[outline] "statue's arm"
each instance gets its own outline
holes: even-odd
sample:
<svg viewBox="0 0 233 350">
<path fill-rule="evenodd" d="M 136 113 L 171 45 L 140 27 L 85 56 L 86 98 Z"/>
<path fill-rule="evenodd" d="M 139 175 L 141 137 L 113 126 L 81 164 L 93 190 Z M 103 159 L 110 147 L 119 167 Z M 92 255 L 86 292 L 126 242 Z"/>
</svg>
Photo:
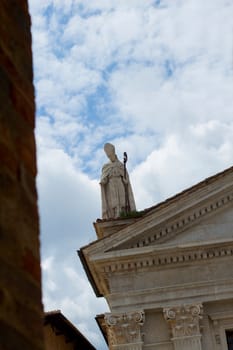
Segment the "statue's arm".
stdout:
<svg viewBox="0 0 233 350">
<path fill-rule="evenodd" d="M 104 185 L 107 184 L 108 180 L 108 179 L 107 175 L 106 177 L 101 177 L 100 184 L 100 185 Z"/>
<path fill-rule="evenodd" d="M 100 185 L 104 185 L 108 183 L 107 182 L 109 181 L 109 173 L 108 168 L 105 164 L 102 169 L 102 173 L 100 181 Z"/>
</svg>

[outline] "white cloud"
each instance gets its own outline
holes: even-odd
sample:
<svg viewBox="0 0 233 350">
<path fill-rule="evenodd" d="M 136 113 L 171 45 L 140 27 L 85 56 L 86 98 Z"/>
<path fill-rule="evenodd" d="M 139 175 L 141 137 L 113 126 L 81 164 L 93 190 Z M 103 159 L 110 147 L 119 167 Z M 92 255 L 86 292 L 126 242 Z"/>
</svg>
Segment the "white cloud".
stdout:
<svg viewBox="0 0 233 350">
<path fill-rule="evenodd" d="M 151 206 L 191 186 L 207 177 L 216 173 L 227 167 L 232 165 L 233 140 L 232 142 L 233 123 L 229 124 L 225 124 L 217 121 L 211 121 L 206 123 L 201 124 L 187 128 L 185 133 L 170 134 L 164 141 L 162 145 L 151 153 L 144 162 L 135 167 L 132 173 L 132 178 L 135 190 L 136 203 L 138 203 L 138 209 L 143 209 Z"/>
<path fill-rule="evenodd" d="M 99 188 L 98 181 L 89 179 L 88 176 L 75 169 L 72 163 L 72 159 L 61 149 L 47 149 L 40 153 L 38 162 L 39 170 L 38 182 L 39 190 L 39 197 L 42 231 L 48 240 L 53 240 L 57 237 L 61 240 L 67 236 L 71 242 L 65 242 L 65 246 L 77 244 L 72 249 L 78 248 L 82 244 L 87 241 L 86 231 L 89 229 L 89 238 L 94 238 L 90 220 L 99 216 Z"/>
</svg>

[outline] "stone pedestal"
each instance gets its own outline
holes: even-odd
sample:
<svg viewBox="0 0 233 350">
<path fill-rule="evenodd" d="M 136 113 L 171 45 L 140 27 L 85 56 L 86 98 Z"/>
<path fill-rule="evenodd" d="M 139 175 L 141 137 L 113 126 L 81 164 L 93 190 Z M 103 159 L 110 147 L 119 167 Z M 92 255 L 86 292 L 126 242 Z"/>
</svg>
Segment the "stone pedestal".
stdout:
<svg viewBox="0 0 233 350">
<path fill-rule="evenodd" d="M 144 311 L 134 311 L 136 312 L 120 313 L 105 313 L 105 322 L 107 327 L 107 331 L 109 346 L 110 350 L 141 350 L 143 343 L 141 333 L 141 327 L 144 322 Z"/>
<path fill-rule="evenodd" d="M 173 342 L 175 350 L 202 350 L 201 342 L 201 338 L 200 327 L 199 322 L 202 317 L 202 304 L 193 304 L 191 305 L 184 305 L 176 307 L 166 308 L 164 310 L 164 316 L 171 328 L 172 335 L 171 340 Z"/>
</svg>

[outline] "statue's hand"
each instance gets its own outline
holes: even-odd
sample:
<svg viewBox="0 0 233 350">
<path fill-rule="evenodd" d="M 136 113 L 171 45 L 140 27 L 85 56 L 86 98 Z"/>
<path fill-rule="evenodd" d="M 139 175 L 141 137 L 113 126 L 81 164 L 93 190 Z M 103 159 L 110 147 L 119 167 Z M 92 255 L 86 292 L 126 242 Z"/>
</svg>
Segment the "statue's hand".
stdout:
<svg viewBox="0 0 233 350">
<path fill-rule="evenodd" d="M 128 179 L 126 177 L 126 179 L 122 176 L 121 175 L 122 181 L 126 186 L 128 183 Z"/>
<path fill-rule="evenodd" d="M 101 185 L 105 185 L 108 181 L 108 177 L 105 177 L 101 179 L 100 184 Z"/>
</svg>

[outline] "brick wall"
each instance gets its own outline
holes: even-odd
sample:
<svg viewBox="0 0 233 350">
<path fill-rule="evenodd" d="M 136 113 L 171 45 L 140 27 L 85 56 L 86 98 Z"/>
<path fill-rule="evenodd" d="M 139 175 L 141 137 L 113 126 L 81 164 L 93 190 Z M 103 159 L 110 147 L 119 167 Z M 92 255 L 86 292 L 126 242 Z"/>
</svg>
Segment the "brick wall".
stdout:
<svg viewBox="0 0 233 350">
<path fill-rule="evenodd" d="M 35 185 L 36 165 L 34 130 L 35 117 L 34 90 L 32 82 L 32 63 L 30 21 L 27 1 L 21 0 L 0 0 L 0 7 L 0 349 L 9 350 L 36 350 L 43 349 L 41 286 L 38 219 L 37 194 Z"/>
</svg>

